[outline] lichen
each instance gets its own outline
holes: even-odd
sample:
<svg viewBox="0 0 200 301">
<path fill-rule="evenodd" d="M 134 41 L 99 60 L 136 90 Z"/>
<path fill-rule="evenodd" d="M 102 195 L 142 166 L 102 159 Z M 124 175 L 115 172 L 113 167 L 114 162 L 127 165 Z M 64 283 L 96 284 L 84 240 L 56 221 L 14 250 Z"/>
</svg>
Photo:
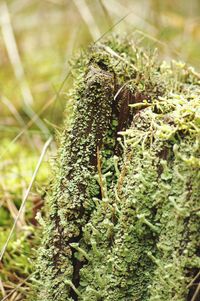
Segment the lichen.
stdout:
<svg viewBox="0 0 200 301">
<path fill-rule="evenodd" d="M 44 238 L 39 254 L 40 293 L 38 300 L 49 301 L 75 300 L 94 301 L 101 300 L 108 301 L 119 300 L 161 301 L 172 300 L 181 301 L 188 300 L 195 293 L 193 280 L 200 265 L 198 244 L 199 222 L 199 179 L 200 155 L 199 151 L 200 135 L 200 96 L 199 77 L 193 69 L 181 63 L 173 62 L 169 65 L 146 55 L 141 48 L 135 49 L 132 44 L 126 41 L 121 42 L 116 39 L 112 39 L 102 44 L 96 44 L 91 51 L 76 62 L 80 71 L 71 96 L 74 100 L 74 115 L 70 131 L 63 132 L 58 171 L 52 195 L 49 200 L 49 213 L 44 229 Z"/>
<path fill-rule="evenodd" d="M 96 177 L 98 161 L 103 157 L 102 163 L 104 168 L 108 168 L 107 163 L 114 154 L 116 146 L 115 136 L 117 135 L 118 125 L 120 110 L 119 98 L 114 96 L 119 85 L 116 81 L 110 56 L 105 52 L 104 53 L 98 48 L 93 50 L 91 56 L 85 61 L 85 66 L 81 66 L 81 74 L 79 74 L 72 97 L 74 98 L 74 113 L 73 120 L 70 131 L 64 130 L 60 155 L 58 172 L 53 189 L 53 195 L 49 198 L 48 207 L 49 213 L 44 230 L 44 237 L 41 248 L 39 252 L 39 262 L 38 267 L 40 283 L 42 288 L 39 294 L 38 300 L 66 300 L 67 297 L 77 299 L 77 292 L 75 289 L 79 284 L 79 271 L 87 258 L 81 259 L 77 258 L 74 243 L 80 242 L 82 235 L 82 229 L 89 219 L 92 211 L 95 207 L 94 197 L 99 197 L 102 193 Z M 127 118 L 120 127 L 122 129 L 124 124 L 129 120 L 127 112 Z M 112 181 L 112 176 L 110 180 L 110 186 Z M 101 155 L 97 156 L 100 150 Z"/>
</svg>

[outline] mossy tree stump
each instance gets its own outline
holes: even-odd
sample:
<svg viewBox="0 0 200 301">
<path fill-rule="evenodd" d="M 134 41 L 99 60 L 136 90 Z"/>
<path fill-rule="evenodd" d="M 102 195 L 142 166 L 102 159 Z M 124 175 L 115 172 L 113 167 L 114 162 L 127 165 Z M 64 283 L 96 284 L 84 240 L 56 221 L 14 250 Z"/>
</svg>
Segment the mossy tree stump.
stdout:
<svg viewBox="0 0 200 301">
<path fill-rule="evenodd" d="M 154 57 L 148 56 L 140 49 L 135 49 L 133 44 L 123 41 L 110 40 L 104 44 L 95 45 L 75 63 L 78 68 L 73 92 L 71 94 L 74 104 L 74 112 L 70 129 L 63 132 L 56 178 L 54 180 L 53 192 L 48 201 L 48 215 L 45 222 L 42 245 L 39 251 L 38 271 L 39 275 L 38 300 L 49 301 L 79 300 L 90 301 L 119 301 L 124 300 L 139 301 L 197 301 L 199 297 L 199 281 L 198 276 L 200 264 L 199 251 L 199 205 L 200 193 L 199 189 L 200 171 L 200 77 L 191 67 L 175 62 L 169 65 L 157 62 Z"/>
</svg>

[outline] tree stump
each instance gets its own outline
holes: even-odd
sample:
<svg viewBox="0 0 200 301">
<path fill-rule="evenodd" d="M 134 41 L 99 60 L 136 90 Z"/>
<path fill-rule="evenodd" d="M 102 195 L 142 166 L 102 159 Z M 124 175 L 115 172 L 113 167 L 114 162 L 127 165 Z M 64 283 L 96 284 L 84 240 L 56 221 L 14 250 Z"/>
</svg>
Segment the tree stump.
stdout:
<svg viewBox="0 0 200 301">
<path fill-rule="evenodd" d="M 150 56 L 130 42 L 111 39 L 103 44 L 96 44 L 76 61 L 76 78 L 71 96 L 74 104 L 74 111 L 70 130 L 63 131 L 57 170 L 53 182 L 53 194 L 48 198 L 47 208 L 48 214 L 45 221 L 43 237 L 39 252 L 38 269 L 38 301 L 62 301 L 66 300 L 103 301 L 172 301 L 198 301 L 200 296 L 199 271 L 200 263 L 199 252 L 200 208 L 199 204 L 200 194 L 199 185 L 200 171 L 200 76 L 190 67 L 173 61 L 169 65 L 164 62 L 158 62 L 157 58 Z"/>
</svg>

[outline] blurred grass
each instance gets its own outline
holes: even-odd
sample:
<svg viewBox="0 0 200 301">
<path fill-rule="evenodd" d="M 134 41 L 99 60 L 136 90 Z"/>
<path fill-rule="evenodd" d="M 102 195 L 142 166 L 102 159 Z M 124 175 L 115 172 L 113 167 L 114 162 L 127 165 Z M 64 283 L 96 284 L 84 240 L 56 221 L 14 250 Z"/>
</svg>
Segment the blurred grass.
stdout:
<svg viewBox="0 0 200 301">
<path fill-rule="evenodd" d="M 0 182 L 0 249 L 3 247 L 18 211 L 25 191 L 29 184 L 44 143 L 50 134 L 54 134 L 55 130 L 60 128 L 64 115 L 70 114 L 70 106 L 65 92 L 71 87 L 71 77 L 66 75 L 71 71 L 69 61 L 74 53 L 103 36 L 110 34 L 130 35 L 137 41 L 142 41 L 146 48 L 151 50 L 157 47 L 160 58 L 167 60 L 173 58 L 195 66 L 198 71 L 200 60 L 200 0 L 185 1 L 173 0 L 166 1 L 158 0 L 34 0 L 0 0 L 0 8 L 0 123 L 0 167 L 1 171 Z M 22 215 L 0 265 L 0 296 L 4 296 L 10 292 L 26 278 L 32 271 L 32 259 L 35 255 L 34 249 L 37 248 L 39 228 L 35 219 L 36 212 L 42 205 L 44 192 L 47 186 L 50 172 L 46 161 L 55 154 L 57 146 L 54 141 L 42 165 Z M 24 300 L 29 290 L 29 285 L 27 280 L 23 285 L 9 296 L 7 300 Z M 39 123 L 38 114 L 44 127 Z M 63 113 L 65 106 L 67 110 Z M 6 20 L 6 11 L 8 15 Z M 47 133 L 44 128 L 48 129 Z"/>
</svg>

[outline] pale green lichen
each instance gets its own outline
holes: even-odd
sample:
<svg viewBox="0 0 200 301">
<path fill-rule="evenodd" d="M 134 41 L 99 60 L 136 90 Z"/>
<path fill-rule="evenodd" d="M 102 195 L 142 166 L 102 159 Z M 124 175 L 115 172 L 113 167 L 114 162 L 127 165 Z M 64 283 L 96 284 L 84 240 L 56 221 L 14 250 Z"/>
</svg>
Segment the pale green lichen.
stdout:
<svg viewBox="0 0 200 301">
<path fill-rule="evenodd" d="M 116 145 L 115 140 L 117 133 L 118 122 L 115 121 L 120 113 L 120 105 L 117 104 L 118 99 L 114 97 L 118 84 L 114 78 L 115 74 L 113 70 L 112 58 L 105 52 L 103 53 L 100 48 L 95 49 L 82 67 L 76 86 L 75 91 L 72 95 L 75 101 L 75 108 L 71 130 L 63 133 L 59 167 L 52 195 L 49 200 L 49 214 L 44 231 L 43 245 L 39 252 L 40 256 L 38 267 L 40 280 L 42 289 L 39 294 L 38 300 L 65 300 L 70 297 L 75 298 L 77 294 L 73 287 L 65 284 L 72 282 L 76 287 L 79 283 L 79 270 L 83 264 L 75 254 L 74 244 L 81 240 L 83 227 L 89 219 L 91 211 L 95 208 L 95 204 L 92 198 L 100 195 L 100 188 L 96 178 L 98 158 L 98 149 L 102 152 L 103 160 L 103 165 L 105 168 L 110 157 L 114 155 Z M 112 181 L 113 176 L 110 180 L 110 186 Z"/>
<path fill-rule="evenodd" d="M 71 244 L 79 240 L 81 236 L 82 227 L 86 222 L 93 205 L 92 196 L 96 196 L 99 192 L 99 188 L 94 177 L 96 170 L 96 150 L 98 145 L 101 146 L 103 137 L 108 129 L 111 116 L 111 108 L 113 84 L 113 78 L 112 74 L 107 73 L 91 66 L 84 84 L 88 86 L 80 91 L 77 95 L 77 107 L 70 135 L 63 134 L 63 146 L 61 154 L 61 167 L 54 190 L 54 194 L 50 200 L 50 211 L 47 225 L 45 228 L 43 247 L 40 251 L 40 262 L 41 278 L 43 289 L 38 300 L 65 300 L 71 293 L 72 297 L 74 290 L 70 292 L 71 286 L 67 285 L 65 280 L 76 281 L 74 273 L 75 265 L 77 264 L 73 254 L 74 250 Z M 104 91 L 101 90 L 104 85 Z"/>
<path fill-rule="evenodd" d="M 190 300 L 195 290 L 193 280 L 200 266 L 198 236 L 200 228 L 199 220 L 200 134 L 200 88 L 199 77 L 194 70 L 184 64 L 173 62 L 169 66 L 165 63 L 160 64 L 145 55 L 143 51 L 126 42 L 121 43 L 114 39 L 104 45 L 100 44 L 94 47 L 92 52 L 76 62 L 81 73 L 72 96 L 76 101 L 71 133 L 64 132 L 61 149 L 60 168 L 49 204 L 49 215 L 44 232 L 43 246 L 40 250 L 40 275 L 41 291 L 38 300 L 49 301 L 77 300 L 92 301 L 123 301 L 157 301 L 181 301 Z"/>
</svg>

